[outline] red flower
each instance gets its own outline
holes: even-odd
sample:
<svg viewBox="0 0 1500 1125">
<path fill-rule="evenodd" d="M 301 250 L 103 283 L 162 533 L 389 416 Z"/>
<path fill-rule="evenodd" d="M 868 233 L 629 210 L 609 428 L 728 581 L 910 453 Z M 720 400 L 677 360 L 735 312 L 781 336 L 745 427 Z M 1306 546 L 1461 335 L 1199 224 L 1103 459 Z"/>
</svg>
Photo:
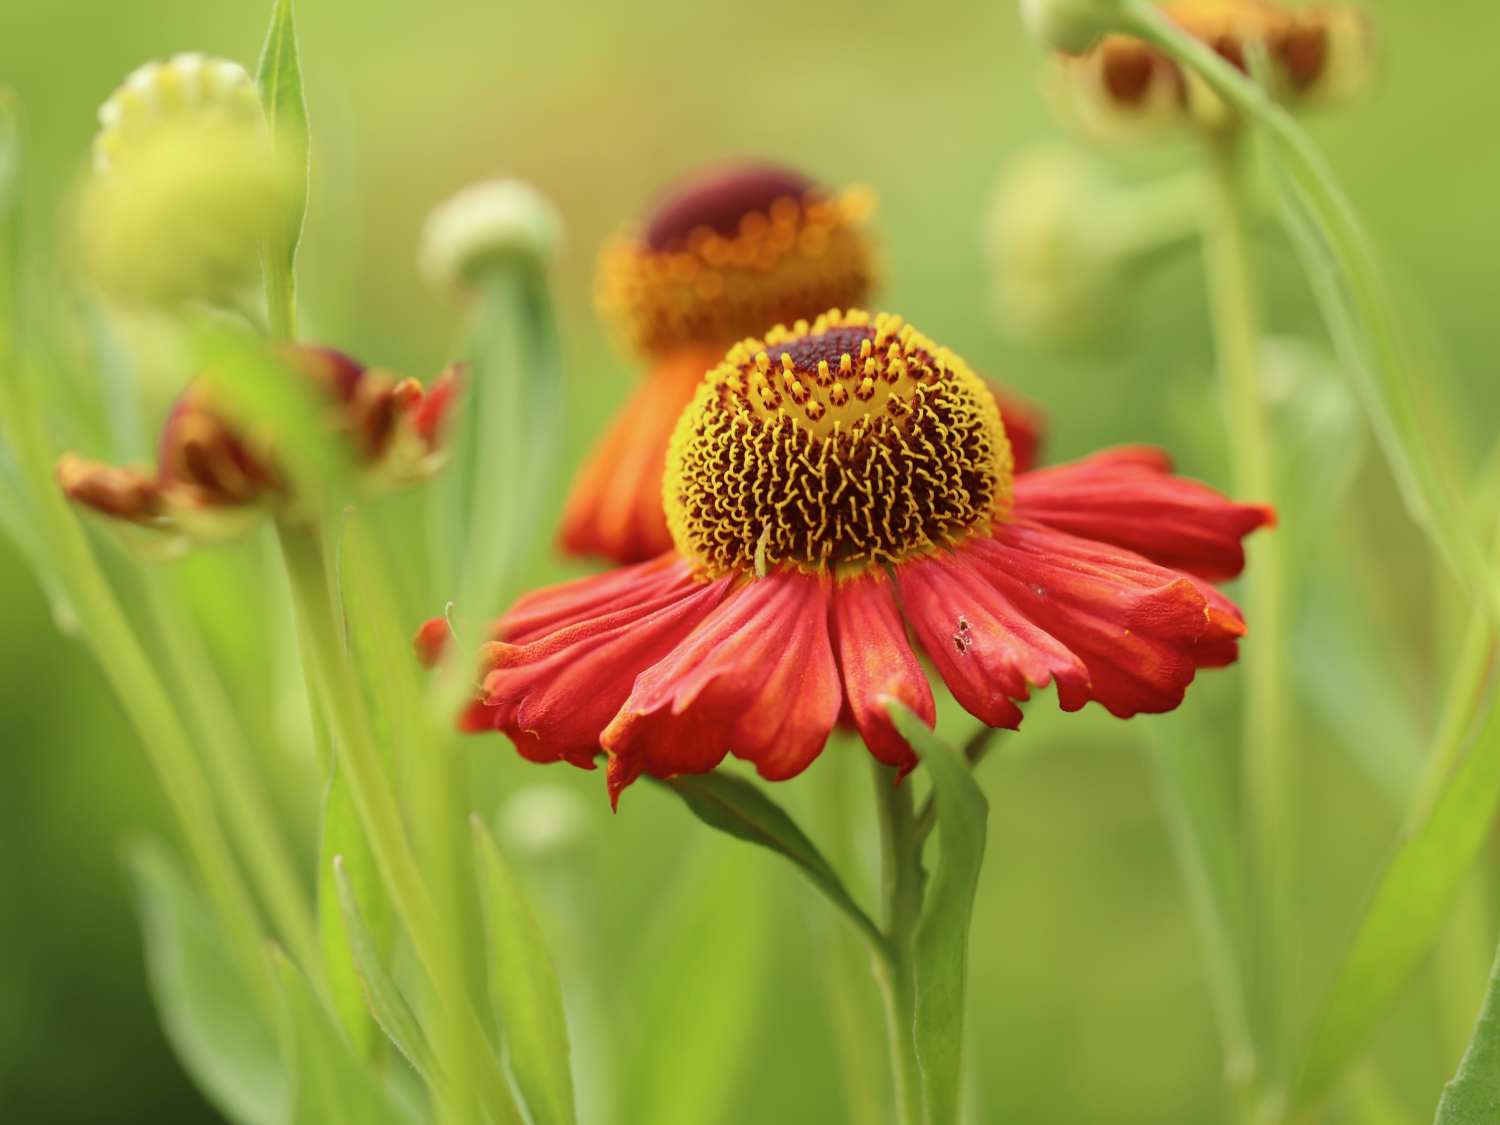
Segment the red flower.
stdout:
<svg viewBox="0 0 1500 1125">
<path fill-rule="evenodd" d="M 203 385 L 195 382 L 180 396 L 169 415 L 158 444 L 158 466 L 151 472 L 102 464 L 67 453 L 56 469 L 59 482 L 71 499 L 109 517 L 161 529 L 184 529 L 208 535 L 237 529 L 257 505 L 286 501 L 286 486 L 272 456 L 240 432 L 217 410 Z M 424 474 L 435 462 L 440 449 L 442 425 L 457 388 L 456 372 L 446 372 L 426 391 L 414 380 L 396 380 L 333 349 L 297 345 L 284 350 L 288 369 L 313 383 L 331 400 L 333 424 L 350 439 L 356 459 L 371 474 L 396 482 Z"/>
<path fill-rule="evenodd" d="M 728 752 L 753 762 L 766 779 L 790 778 L 814 760 L 841 715 L 854 724 L 877 759 L 908 772 L 918 759 L 886 717 L 882 701 L 895 697 L 932 724 L 935 704 L 909 632 L 961 705 L 992 727 L 1016 727 L 1031 689 L 1053 683 L 1064 711 L 1095 700 L 1120 718 L 1178 706 L 1197 669 L 1231 663 L 1245 627 L 1238 610 L 1208 583 L 1240 571 L 1242 536 L 1275 520 L 1269 508 L 1232 503 L 1200 484 L 1171 476 L 1163 454 L 1123 447 L 1068 465 L 1013 477 L 1011 449 L 992 395 L 961 359 L 892 317 L 829 313 L 813 325 L 737 344 L 701 386 L 672 437 L 665 495 L 675 549 L 650 561 L 526 595 L 499 621 L 482 653 L 482 690 L 463 720 L 467 730 L 504 730 L 527 758 L 590 767 L 603 749 L 612 798 L 644 772 L 661 777 L 713 769 Z"/>
</svg>

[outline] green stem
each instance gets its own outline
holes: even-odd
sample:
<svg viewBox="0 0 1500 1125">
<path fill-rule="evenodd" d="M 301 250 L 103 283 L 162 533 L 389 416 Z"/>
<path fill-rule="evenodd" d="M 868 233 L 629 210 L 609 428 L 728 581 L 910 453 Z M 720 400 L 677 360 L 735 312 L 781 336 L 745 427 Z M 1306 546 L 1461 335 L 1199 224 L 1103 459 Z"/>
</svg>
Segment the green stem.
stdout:
<svg viewBox="0 0 1500 1125">
<path fill-rule="evenodd" d="M 964 756 L 971 769 L 976 769 L 994 747 L 993 739 L 999 733 L 997 729 L 981 725 L 965 743 L 963 749 Z M 916 817 L 913 833 L 919 847 L 923 844 L 936 824 L 937 810 L 934 796 L 929 793 Z"/>
<path fill-rule="evenodd" d="M 436 1009 L 433 1034 L 435 1051 L 448 1062 L 449 1087 L 439 1098 L 440 1107 L 458 1122 L 480 1122 L 484 1113 L 497 1125 L 520 1121 L 519 1111 L 469 998 L 463 969 L 444 934 L 444 921 L 424 880 L 402 819 L 396 794 L 382 765 L 344 643 L 321 535 L 314 529 L 281 525 L 278 530 L 301 626 L 305 632 L 313 701 L 324 705 L 339 766 L 344 772 L 379 871 L 411 939 L 413 949 L 431 985 Z"/>
<path fill-rule="evenodd" d="M 163 641 L 165 654 L 192 724 L 196 727 L 207 765 L 225 799 L 226 820 L 281 937 L 320 993 L 326 993 L 326 975 L 308 894 L 287 845 L 253 755 L 222 684 L 214 672 L 197 631 L 163 589 L 160 575 L 148 571 L 144 576 L 147 611 Z"/>
<path fill-rule="evenodd" d="M 893 770 L 872 761 L 882 849 L 882 885 L 886 930 L 892 956 L 887 960 L 874 959 L 876 976 L 883 995 L 895 1090 L 898 1125 L 921 1125 L 924 1121 L 921 1074 L 915 1046 L 915 994 L 913 941 L 921 910 L 923 890 L 920 841 L 916 835 L 916 817 L 910 784 L 896 784 Z"/>
<path fill-rule="evenodd" d="M 1272 535 L 1250 542 L 1245 581 L 1246 613 L 1254 631 L 1245 646 L 1245 699 L 1242 763 L 1247 820 L 1260 894 L 1262 926 L 1259 957 L 1266 986 L 1258 990 L 1267 1000 L 1262 1017 L 1265 1061 L 1279 1081 L 1289 1061 L 1288 1032 L 1292 1022 L 1293 970 L 1290 895 L 1294 864 L 1292 807 L 1296 790 L 1295 756 L 1287 713 L 1284 565 L 1283 537 Z M 1212 200 L 1204 230 L 1205 261 L 1216 348 L 1226 405 L 1235 491 L 1244 498 L 1273 505 L 1276 499 L 1274 456 L 1259 365 L 1259 320 L 1249 228 L 1250 217 L 1241 174 L 1239 137 L 1231 136 L 1214 141 Z"/>
<path fill-rule="evenodd" d="M 274 1021 L 279 1009 L 275 982 L 265 953 L 263 933 L 255 904 L 222 831 L 211 787 L 171 699 L 118 602 L 91 549 L 81 526 L 67 507 L 51 477 L 51 457 L 38 411 L 19 370 L 0 371 L 0 414 L 9 422 L 13 447 L 33 494 L 54 575 L 76 610 L 80 628 L 139 737 L 229 943 L 261 1007 L 261 1014 Z"/>
<path fill-rule="evenodd" d="M 295 276 L 290 262 L 280 253 L 268 251 L 263 257 L 264 284 L 270 337 L 275 342 L 286 342 L 296 338 L 296 317 Z"/>
<path fill-rule="evenodd" d="M 1414 516 L 1470 589 L 1482 595 L 1491 614 L 1500 617 L 1500 584 L 1487 567 L 1486 554 L 1470 520 L 1446 450 L 1423 434 L 1424 418 L 1430 413 L 1393 298 L 1373 248 L 1351 204 L 1325 159 L 1299 124 L 1254 81 L 1173 22 L 1151 0 L 1124 0 L 1119 30 L 1148 41 L 1205 81 L 1227 104 L 1269 133 L 1317 221 L 1323 248 L 1337 268 L 1366 336 L 1350 370 L 1388 461 Z"/>
</svg>

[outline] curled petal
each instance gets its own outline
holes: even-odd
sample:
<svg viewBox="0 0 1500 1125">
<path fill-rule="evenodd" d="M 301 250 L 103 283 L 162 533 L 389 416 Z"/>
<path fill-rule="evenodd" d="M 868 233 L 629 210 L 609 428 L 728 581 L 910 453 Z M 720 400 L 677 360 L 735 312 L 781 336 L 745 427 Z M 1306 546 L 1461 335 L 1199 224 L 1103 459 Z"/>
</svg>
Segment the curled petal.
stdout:
<svg viewBox="0 0 1500 1125">
<path fill-rule="evenodd" d="M 992 537 L 975 537 L 961 549 L 974 568 L 1030 620 L 1067 647 L 1088 668 L 1090 696 L 1119 717 L 1174 709 L 1181 701 L 1198 667 L 1224 663 L 1226 646 L 1245 630 L 1239 619 L 1205 597 L 1200 584 L 1185 574 L 1157 566 L 1130 552 L 1040 526 L 1017 523 L 999 526 Z"/>
<path fill-rule="evenodd" d="M 70 499 L 109 517 L 146 524 L 162 510 L 162 498 L 155 481 L 147 475 L 136 470 L 99 463 L 71 454 L 66 454 L 59 461 L 56 471 L 58 484 Z"/>
<path fill-rule="evenodd" d="M 1014 513 L 1019 520 L 1033 521 L 1085 538 L 1123 547 L 1165 567 L 1182 570 L 1210 581 L 1224 581 L 1241 573 L 1245 560 L 1242 539 L 1256 528 L 1275 525 L 1275 512 L 1268 506 L 1236 503 L 1198 482 L 1170 475 L 1171 465 L 1165 454 L 1149 447 L 1126 447 L 1103 452 L 1067 465 L 1029 472 L 1015 480 Z"/>
<path fill-rule="evenodd" d="M 1056 681 L 1060 705 L 1068 711 L 1079 709 L 1089 698 L 1089 674 L 1082 660 L 1041 624 L 1029 617 L 1007 592 L 998 589 L 981 567 L 970 567 L 963 551 L 905 564 L 897 571 L 903 602 L 918 639 L 960 705 L 991 727 L 1017 728 L 1022 716 L 1014 701 L 1029 699 L 1030 689 Z"/>
<path fill-rule="evenodd" d="M 833 594 L 832 628 L 837 659 L 849 712 L 866 745 L 877 759 L 900 770 L 903 775 L 915 767 L 918 759 L 908 742 L 896 731 L 885 710 L 886 699 L 898 699 L 932 727 L 936 722 L 935 705 L 930 687 L 908 640 L 890 580 L 883 571 L 871 571 L 838 583 Z"/>
<path fill-rule="evenodd" d="M 491 712 L 485 722 L 509 735 L 523 756 L 534 761 L 566 760 L 589 769 L 600 750 L 600 735 L 630 693 L 638 673 L 668 655 L 723 598 L 732 579 L 726 578 L 709 583 L 686 579 L 650 599 L 625 602 L 612 611 L 594 614 L 521 644 L 495 642 L 485 647 L 481 702 Z M 481 722 L 479 714 L 464 717 L 470 723 Z"/>
<path fill-rule="evenodd" d="M 600 739 L 610 756 L 609 781 L 612 800 L 644 771 L 660 777 L 712 769 L 728 751 L 755 764 L 762 777 L 775 780 L 789 778 L 803 770 L 822 749 L 844 702 L 827 626 L 832 585 L 828 578 L 788 570 L 739 586 L 685 640 L 636 679 L 634 689 Z"/>
<path fill-rule="evenodd" d="M 718 351 L 687 347 L 661 360 L 637 389 L 576 474 L 567 498 L 559 532 L 562 548 L 569 553 L 602 556 L 620 563 L 631 563 L 650 558 L 672 548 L 662 504 L 662 484 L 667 446 L 674 426 L 705 373 L 722 357 Z"/>
</svg>

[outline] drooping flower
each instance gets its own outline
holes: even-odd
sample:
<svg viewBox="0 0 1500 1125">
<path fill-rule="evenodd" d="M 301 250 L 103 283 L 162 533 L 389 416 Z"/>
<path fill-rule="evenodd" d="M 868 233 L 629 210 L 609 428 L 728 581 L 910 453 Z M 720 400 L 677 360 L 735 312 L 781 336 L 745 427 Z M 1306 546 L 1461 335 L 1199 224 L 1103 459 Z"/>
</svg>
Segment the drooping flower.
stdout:
<svg viewBox="0 0 1500 1125">
<path fill-rule="evenodd" d="M 1361 14 L 1348 6 L 1288 7 L 1270 0 L 1174 0 L 1161 6 L 1165 16 L 1240 70 L 1252 73 L 1252 52 L 1262 50 L 1274 96 L 1297 106 L 1334 100 L 1366 80 L 1370 58 L 1368 26 Z M 1077 55 L 1063 55 L 1065 86 L 1073 104 L 1091 124 L 1172 119 L 1185 115 L 1217 124 L 1225 112 L 1215 96 L 1155 47 L 1131 35 L 1109 34 Z"/>
<path fill-rule="evenodd" d="M 648 374 L 575 475 L 561 523 L 560 542 L 569 553 L 599 555 L 616 562 L 641 562 L 671 548 L 671 539 L 661 505 L 661 483 L 670 433 L 705 373 L 719 361 L 731 343 L 772 325 L 863 302 L 874 280 L 873 247 L 863 226 L 874 203 L 862 188 L 833 193 L 798 172 L 770 164 L 749 162 L 704 167 L 668 189 L 638 232 L 613 239 L 600 255 L 598 306 L 650 365 Z M 1040 419 L 1034 408 L 1017 398 L 1012 413 L 1017 425 L 1028 427 L 1020 446 L 1035 450 Z"/>
<path fill-rule="evenodd" d="M 1069 465 L 1016 475 L 1002 416 L 984 382 L 956 355 L 892 316 L 834 312 L 736 344 L 700 385 L 673 434 L 663 492 L 674 548 L 654 560 L 528 594 L 497 622 L 481 654 L 482 686 L 462 725 L 507 733 L 526 758 L 592 767 L 601 750 L 609 755 L 608 782 L 612 798 L 644 772 L 659 777 L 713 769 L 729 753 L 751 761 L 767 779 L 790 778 L 815 759 L 841 716 L 856 726 L 874 757 L 905 772 L 917 765 L 914 752 L 887 719 L 882 701 L 898 698 L 931 725 L 935 702 L 916 652 L 920 648 L 961 705 L 991 727 L 1015 727 L 1032 688 L 1055 683 L 1060 706 L 1071 712 L 1093 699 L 1119 717 L 1176 708 L 1198 669 L 1232 663 L 1245 628 L 1239 610 L 1210 585 L 1243 567 L 1242 537 L 1275 519 L 1269 508 L 1233 503 L 1202 485 L 1172 475 L 1164 454 L 1145 448 L 1113 449 Z M 431 657 L 444 628 L 434 621 L 419 633 L 419 649 Z"/>
<path fill-rule="evenodd" d="M 58 482 L 70 498 L 104 516 L 160 530 L 184 532 L 196 538 L 219 538 L 237 533 L 262 509 L 283 507 L 293 499 L 271 448 L 234 425 L 216 405 L 212 391 L 199 379 L 188 386 L 171 409 L 159 440 L 157 466 L 150 470 L 108 465 L 66 453 L 57 465 Z M 335 349 L 298 345 L 281 349 L 286 370 L 311 382 L 330 403 L 330 424 L 351 443 L 351 455 L 369 481 L 395 485 L 427 475 L 440 459 L 443 423 L 457 389 L 457 372 L 445 372 L 426 391 L 413 379 L 397 380 L 386 372 L 367 368 Z"/>
</svg>

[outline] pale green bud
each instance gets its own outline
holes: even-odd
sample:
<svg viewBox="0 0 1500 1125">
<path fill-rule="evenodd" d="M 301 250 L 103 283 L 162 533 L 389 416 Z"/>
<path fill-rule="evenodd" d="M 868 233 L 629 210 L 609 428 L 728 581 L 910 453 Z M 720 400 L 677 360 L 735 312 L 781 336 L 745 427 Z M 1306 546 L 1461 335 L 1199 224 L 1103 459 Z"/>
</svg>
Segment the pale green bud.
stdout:
<svg viewBox="0 0 1500 1125">
<path fill-rule="evenodd" d="M 1050 49 L 1072 54 L 1084 52 L 1105 35 L 1119 29 L 1123 16 L 1122 0 L 1021 0 L 1023 18 L 1033 36 L 1044 46 Z"/>
<path fill-rule="evenodd" d="M 418 263 L 423 275 L 436 286 L 471 286 L 486 269 L 508 261 L 524 260 L 544 268 L 554 259 L 564 237 L 561 219 L 552 203 L 535 188 L 517 179 L 486 181 L 467 187 L 434 209 L 428 216 L 419 246 Z"/>
</svg>

